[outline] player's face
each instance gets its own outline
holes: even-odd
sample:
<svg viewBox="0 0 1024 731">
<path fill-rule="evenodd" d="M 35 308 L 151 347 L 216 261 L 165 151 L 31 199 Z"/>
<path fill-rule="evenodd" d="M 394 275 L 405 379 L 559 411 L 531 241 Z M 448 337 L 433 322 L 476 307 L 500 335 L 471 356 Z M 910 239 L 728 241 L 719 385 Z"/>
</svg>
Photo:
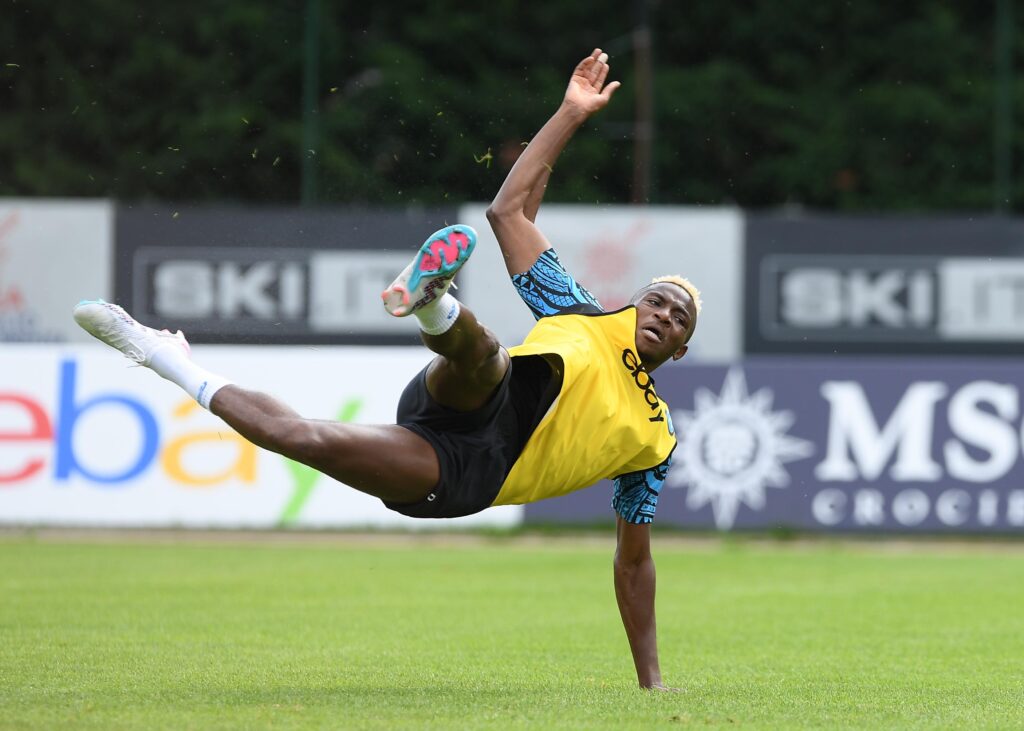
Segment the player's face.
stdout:
<svg viewBox="0 0 1024 731">
<path fill-rule="evenodd" d="M 649 372 L 671 358 L 675 360 L 685 354 L 688 340 L 696 323 L 696 309 L 690 294 L 680 286 L 667 282 L 661 282 L 643 289 L 634 297 L 633 302 L 637 309 L 636 343 L 638 354 Z"/>
</svg>

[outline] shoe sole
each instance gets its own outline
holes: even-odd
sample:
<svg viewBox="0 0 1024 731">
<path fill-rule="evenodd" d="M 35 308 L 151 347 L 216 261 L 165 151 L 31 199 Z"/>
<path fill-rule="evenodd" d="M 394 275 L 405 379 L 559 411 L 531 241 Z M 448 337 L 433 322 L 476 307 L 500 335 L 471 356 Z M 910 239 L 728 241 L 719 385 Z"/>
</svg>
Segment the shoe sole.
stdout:
<svg viewBox="0 0 1024 731">
<path fill-rule="evenodd" d="M 105 312 L 116 315 L 105 308 L 112 304 L 100 299 L 95 300 L 82 300 L 76 304 L 73 310 L 73 317 L 78 325 L 95 338 L 101 339 L 97 325 L 91 311 L 93 306 L 100 308 Z"/>
<path fill-rule="evenodd" d="M 454 225 L 443 228 L 431 235 L 420 248 L 412 265 L 412 272 L 407 282 L 401 282 L 401 276 L 380 295 L 388 312 L 397 317 L 406 316 L 423 304 L 426 296 L 431 294 L 429 282 L 421 296 L 416 302 L 411 302 L 412 293 L 416 292 L 422 280 L 426 277 L 436 281 L 441 280 L 445 283 L 453 277 L 469 258 L 476 245 L 477 237 L 475 230 L 465 225 Z M 431 301 L 437 297 L 431 297 L 426 301 Z M 397 297 L 399 304 L 393 304 Z"/>
<path fill-rule="evenodd" d="M 93 337 L 118 351 L 131 360 L 142 365 L 147 365 L 154 352 L 161 347 L 172 346 L 180 347 L 185 353 L 187 357 L 191 357 L 191 347 L 180 330 L 175 334 L 167 330 L 157 331 L 143 326 L 122 309 L 101 299 L 96 300 L 82 300 L 74 307 L 73 316 L 77 324 Z M 169 336 L 158 346 L 147 353 L 139 346 L 129 340 L 125 341 L 132 348 L 132 352 L 126 352 L 123 346 L 116 345 L 107 339 L 108 334 L 102 324 L 97 322 L 93 307 L 98 308 L 106 318 L 115 318 L 123 320 L 127 326 L 134 325 L 154 333 L 158 336 Z"/>
</svg>

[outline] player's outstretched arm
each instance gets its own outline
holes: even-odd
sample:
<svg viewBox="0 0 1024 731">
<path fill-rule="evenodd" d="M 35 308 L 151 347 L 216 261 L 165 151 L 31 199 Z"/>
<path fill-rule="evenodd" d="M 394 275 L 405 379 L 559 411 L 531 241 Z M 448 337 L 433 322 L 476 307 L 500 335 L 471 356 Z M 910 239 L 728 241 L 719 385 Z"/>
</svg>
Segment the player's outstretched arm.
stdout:
<svg viewBox="0 0 1024 731">
<path fill-rule="evenodd" d="M 526 272 L 536 261 L 539 255 L 551 246 L 533 222 L 542 199 L 548 178 L 556 160 L 573 134 L 588 117 L 605 106 L 620 83 L 616 81 L 605 84 L 609 69 L 606 55 L 598 48 L 577 65 L 570 80 L 561 105 L 528 145 L 511 170 L 487 212 L 487 217 L 495 233 L 510 276 Z"/>
<path fill-rule="evenodd" d="M 655 566 L 650 551 L 650 524 L 631 524 L 621 517 L 617 517 L 617 547 L 614 560 L 614 579 L 617 602 L 630 646 L 640 687 L 657 690 L 676 690 L 663 685 L 659 665 L 657 646 L 655 614 Z"/>
</svg>

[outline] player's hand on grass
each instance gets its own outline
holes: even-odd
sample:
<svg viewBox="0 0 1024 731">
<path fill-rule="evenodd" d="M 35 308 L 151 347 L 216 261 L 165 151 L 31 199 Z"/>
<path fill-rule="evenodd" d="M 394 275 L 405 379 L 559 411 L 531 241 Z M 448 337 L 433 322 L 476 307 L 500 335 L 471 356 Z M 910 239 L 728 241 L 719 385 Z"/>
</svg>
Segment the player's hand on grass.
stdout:
<svg viewBox="0 0 1024 731">
<path fill-rule="evenodd" d="M 684 691 L 680 688 L 670 687 L 666 686 L 660 683 L 643 688 L 646 690 L 662 692 L 679 693 Z"/>
<path fill-rule="evenodd" d="M 621 85 L 617 80 L 605 84 L 610 68 L 607 55 L 597 48 L 577 65 L 573 73 L 566 91 L 563 103 L 579 111 L 588 116 L 606 106 L 615 90 Z"/>
</svg>

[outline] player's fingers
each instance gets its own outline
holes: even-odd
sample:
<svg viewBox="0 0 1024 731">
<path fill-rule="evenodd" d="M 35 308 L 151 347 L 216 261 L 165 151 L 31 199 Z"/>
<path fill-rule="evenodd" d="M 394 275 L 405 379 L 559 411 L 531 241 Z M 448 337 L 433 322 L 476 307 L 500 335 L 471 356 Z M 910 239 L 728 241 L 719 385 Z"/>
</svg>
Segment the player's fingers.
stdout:
<svg viewBox="0 0 1024 731">
<path fill-rule="evenodd" d="M 607 55 L 602 52 L 600 48 L 596 48 L 588 58 L 592 61 L 588 68 L 588 80 L 593 84 L 597 84 L 601 68 L 607 59 Z"/>
<path fill-rule="evenodd" d="M 610 70 L 610 68 L 607 62 L 607 54 L 602 53 L 597 62 L 597 75 L 595 80 L 595 84 L 598 89 L 604 84 Z"/>
<path fill-rule="evenodd" d="M 588 56 L 579 62 L 574 70 L 573 75 L 589 76 L 590 70 L 596 60 L 593 56 Z"/>
<path fill-rule="evenodd" d="M 618 81 L 614 81 L 607 84 L 601 92 L 601 96 L 608 100 L 609 100 L 614 93 L 622 84 Z"/>
</svg>

